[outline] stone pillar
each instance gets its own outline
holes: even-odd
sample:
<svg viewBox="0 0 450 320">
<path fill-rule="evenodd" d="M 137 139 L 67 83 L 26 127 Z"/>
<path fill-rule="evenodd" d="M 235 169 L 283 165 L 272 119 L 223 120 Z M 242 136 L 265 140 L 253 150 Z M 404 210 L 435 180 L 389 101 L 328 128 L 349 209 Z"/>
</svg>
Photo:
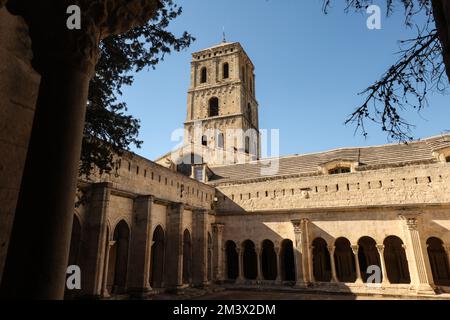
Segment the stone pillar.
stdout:
<svg viewBox="0 0 450 320">
<path fill-rule="evenodd" d="M 142 295 L 151 291 L 150 282 L 151 248 L 152 243 L 151 236 L 152 227 L 151 222 L 151 218 L 153 202 L 153 196 L 142 196 L 134 199 L 134 205 L 133 220 L 131 230 L 128 272 L 127 287 L 130 294 Z"/>
<path fill-rule="evenodd" d="M 277 244 L 275 247 L 275 250 L 277 258 L 277 273 L 276 282 L 277 284 L 281 284 L 282 282 L 282 268 L 281 253 L 282 249 L 281 245 Z"/>
<path fill-rule="evenodd" d="M 92 185 L 92 191 L 91 191 L 88 211 L 82 232 L 84 233 L 82 243 L 80 264 L 82 275 L 82 295 L 92 297 L 98 297 L 102 295 L 103 282 L 109 269 L 105 265 L 108 261 L 109 250 L 106 250 L 110 235 L 115 230 L 109 230 L 108 236 L 108 225 L 107 220 L 111 210 L 110 203 L 112 183 L 100 183 Z"/>
<path fill-rule="evenodd" d="M 255 249 L 257 257 L 257 275 L 256 280 L 259 281 L 264 280 L 262 265 L 262 254 L 263 248 L 259 246 L 255 246 Z"/>
<path fill-rule="evenodd" d="M 386 267 L 384 255 L 384 251 L 385 247 L 383 244 L 377 244 L 376 247 L 379 253 L 380 259 L 381 268 L 382 272 L 382 284 L 385 285 L 389 285 L 390 283 L 389 279 L 388 278 Z"/>
<path fill-rule="evenodd" d="M 223 282 L 224 276 L 223 269 L 224 265 L 223 252 L 223 234 L 224 224 L 217 223 L 212 224 L 213 236 L 213 263 L 214 267 L 213 272 L 213 278 L 215 282 L 219 283 Z"/>
<path fill-rule="evenodd" d="M 0 200 L 1 204 L 0 217 L 0 283 L 6 256 L 17 202 L 32 126 L 37 96 L 39 88 L 40 76 L 31 66 L 32 52 L 31 48 L 32 44 L 28 32 L 28 28 L 25 22 L 21 17 L 13 16 L 4 8 L 0 6 L 0 62 L 0 111 L 0 149 L 2 153 L 0 160 Z"/>
<path fill-rule="evenodd" d="M 302 287 L 307 286 L 308 282 L 308 268 L 309 270 L 308 261 L 308 249 L 309 244 L 307 242 L 307 229 L 308 219 L 302 219 L 300 220 L 291 220 L 294 227 L 295 240 L 294 243 L 295 247 L 294 254 L 296 269 L 296 286 Z"/>
<path fill-rule="evenodd" d="M 431 269 L 428 261 L 426 261 L 427 254 L 422 246 L 418 226 L 418 214 L 401 214 L 399 217 L 402 223 L 402 227 L 404 231 L 406 243 L 406 250 L 411 278 L 411 283 L 414 289 L 419 293 L 435 294 L 431 286 L 433 283 Z"/>
<path fill-rule="evenodd" d="M 193 210 L 193 252 L 192 271 L 193 285 L 198 287 L 202 287 L 208 284 L 208 269 L 209 267 L 207 257 L 208 259 L 208 232 L 207 230 L 208 214 L 207 210 Z"/>
<path fill-rule="evenodd" d="M 359 245 L 351 245 L 351 248 L 354 255 L 356 272 L 356 283 L 363 283 L 363 282 L 360 269 L 359 259 L 358 255 Z"/>
<path fill-rule="evenodd" d="M 99 42 L 103 36 L 127 31 L 134 26 L 142 24 L 155 14 L 157 1 L 152 0 L 114 1 L 100 11 L 96 2 L 80 0 L 83 25 L 82 30 L 69 30 L 66 25 L 68 3 L 64 1 L 8 1 L 8 8 L 12 13 L 23 17 L 29 26 L 33 52 L 33 66 L 41 76 L 41 80 L 23 173 L 0 291 L 0 295 L 12 299 L 26 298 L 30 299 L 63 299 L 64 294 L 76 189 L 90 77 L 94 74 Z"/>
<path fill-rule="evenodd" d="M 330 258 L 331 267 L 332 277 L 331 282 L 338 283 L 336 282 L 340 282 L 339 281 L 336 274 L 336 269 L 334 255 L 335 250 L 335 246 L 329 246 L 327 247 L 329 252 Z"/>
<path fill-rule="evenodd" d="M 314 276 L 313 267 L 313 250 L 314 248 L 311 244 L 308 248 L 309 255 L 309 259 L 310 273 L 310 279 L 311 283 L 317 282 L 316 281 Z"/>
<path fill-rule="evenodd" d="M 167 289 L 174 290 L 181 288 L 183 284 L 183 221 L 184 205 L 180 203 L 171 203 L 167 208 L 167 235 L 165 261 L 165 282 Z"/>
<path fill-rule="evenodd" d="M 238 256 L 238 268 L 239 272 L 237 280 L 239 282 L 244 282 L 245 280 L 244 273 L 243 258 L 244 250 L 240 247 L 236 247 L 236 249 Z"/>
<path fill-rule="evenodd" d="M 110 239 L 107 239 L 105 254 L 103 273 L 102 285 L 101 294 L 102 297 L 109 297 L 110 295 L 107 288 L 108 279 L 109 261 L 111 247 L 115 246 L 115 241 L 107 241 Z"/>
</svg>

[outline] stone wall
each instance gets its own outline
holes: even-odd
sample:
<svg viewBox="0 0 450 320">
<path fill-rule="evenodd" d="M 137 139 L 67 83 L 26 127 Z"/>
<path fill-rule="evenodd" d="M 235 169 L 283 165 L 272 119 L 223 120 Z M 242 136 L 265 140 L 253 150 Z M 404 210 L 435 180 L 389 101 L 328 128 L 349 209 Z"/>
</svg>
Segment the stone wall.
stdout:
<svg viewBox="0 0 450 320">
<path fill-rule="evenodd" d="M 0 114 L 0 148 L 2 152 L 0 159 L 0 201 L 2 205 L 0 209 L 0 256 L 0 280 L 1 278 L 17 200 L 34 116 L 35 104 L 37 97 L 40 80 L 40 76 L 34 71 L 31 65 L 32 54 L 31 49 L 31 41 L 28 35 L 28 28 L 22 18 L 13 16 L 4 8 L 0 8 Z"/>
<path fill-rule="evenodd" d="M 217 185 L 218 193 L 217 211 L 222 212 L 246 212 L 292 210 L 320 208 L 347 207 L 381 206 L 415 204 L 450 203 L 450 166 L 447 162 L 438 164 L 422 165 L 383 169 L 335 175 L 326 175 L 301 177 L 262 179 L 253 181 L 221 184 Z"/>
</svg>

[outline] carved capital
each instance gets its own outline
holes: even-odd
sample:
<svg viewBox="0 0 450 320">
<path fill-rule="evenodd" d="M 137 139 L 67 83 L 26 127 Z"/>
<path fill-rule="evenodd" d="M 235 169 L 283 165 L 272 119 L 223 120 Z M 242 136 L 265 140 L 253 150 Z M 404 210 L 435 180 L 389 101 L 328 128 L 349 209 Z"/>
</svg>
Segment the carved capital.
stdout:
<svg viewBox="0 0 450 320">
<path fill-rule="evenodd" d="M 213 223 L 212 225 L 212 229 L 214 234 L 222 234 L 223 232 L 223 230 L 225 225 L 221 223 Z"/>
<path fill-rule="evenodd" d="M 418 215 L 416 214 L 400 214 L 399 217 L 402 220 L 406 222 L 406 227 L 407 225 L 408 230 L 417 230 L 418 228 Z"/>
<path fill-rule="evenodd" d="M 377 244 L 376 247 L 379 253 L 382 254 L 384 253 L 385 246 L 382 244 Z"/>
<path fill-rule="evenodd" d="M 360 245 L 351 245 L 351 248 L 354 255 L 357 255 L 358 254 L 359 246 Z"/>
<path fill-rule="evenodd" d="M 294 228 L 294 232 L 297 234 L 301 233 L 303 228 L 304 223 L 304 219 L 300 219 L 296 220 L 291 220 L 292 223 Z"/>
<path fill-rule="evenodd" d="M 333 245 L 331 246 L 327 246 L 328 250 L 331 255 L 334 254 L 335 248 L 335 246 Z"/>
<path fill-rule="evenodd" d="M 36 1 L 9 0 L 7 4 L 8 10 L 13 14 L 22 16 L 28 24 L 33 45 L 34 58 L 33 63 L 34 67 L 42 74 L 51 68 L 56 69 L 63 67 L 75 69 L 92 76 L 99 53 L 99 46 L 100 40 L 110 35 L 123 33 L 134 27 L 145 24 L 156 12 L 160 2 L 156 0 L 49 0 Z M 66 9 L 73 4 L 81 8 L 81 30 L 68 30 L 67 25 L 68 14 Z M 3 5 L 6 0 L 0 0 Z"/>
</svg>

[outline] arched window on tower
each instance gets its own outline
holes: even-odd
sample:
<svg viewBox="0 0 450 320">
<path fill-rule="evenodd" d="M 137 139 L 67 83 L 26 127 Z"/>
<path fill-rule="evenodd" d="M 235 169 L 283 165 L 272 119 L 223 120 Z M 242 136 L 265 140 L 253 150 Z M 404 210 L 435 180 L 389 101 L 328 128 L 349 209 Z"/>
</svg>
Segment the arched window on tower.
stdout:
<svg viewBox="0 0 450 320">
<path fill-rule="evenodd" d="M 208 144 L 207 137 L 208 136 L 204 135 L 202 137 L 202 144 L 203 146 L 207 146 Z"/>
<path fill-rule="evenodd" d="M 224 63 L 223 66 L 223 77 L 224 79 L 228 79 L 229 77 L 229 65 L 228 63 Z"/>
<path fill-rule="evenodd" d="M 250 137 L 246 136 L 245 139 L 245 153 L 248 153 L 246 154 L 250 153 Z"/>
<path fill-rule="evenodd" d="M 223 150 L 224 146 L 224 135 L 223 133 L 219 133 L 217 139 L 217 146 L 218 148 L 222 148 Z"/>
<path fill-rule="evenodd" d="M 246 79 L 245 72 L 245 68 L 246 67 L 242 66 L 241 73 L 241 78 L 244 83 L 245 83 L 245 77 Z"/>
<path fill-rule="evenodd" d="M 214 97 L 209 100 L 209 117 L 219 116 L 219 99 L 216 97 Z"/>
<path fill-rule="evenodd" d="M 207 68 L 205 67 L 204 66 L 201 70 L 201 81 L 199 82 L 203 83 L 206 83 L 207 81 Z"/>
<path fill-rule="evenodd" d="M 247 113 L 247 117 L 250 122 L 252 123 L 252 109 L 250 103 L 248 103 Z"/>
</svg>

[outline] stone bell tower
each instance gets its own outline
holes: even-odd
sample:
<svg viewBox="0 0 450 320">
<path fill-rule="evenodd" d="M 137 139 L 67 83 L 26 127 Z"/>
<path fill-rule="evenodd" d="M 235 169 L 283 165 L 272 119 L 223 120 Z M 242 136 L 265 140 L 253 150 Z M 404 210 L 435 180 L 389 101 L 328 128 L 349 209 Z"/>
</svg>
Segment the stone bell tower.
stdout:
<svg viewBox="0 0 450 320">
<path fill-rule="evenodd" d="M 260 143 L 258 117 L 258 104 L 255 97 L 255 77 L 253 64 L 240 44 L 236 42 L 232 43 L 225 41 L 218 45 L 193 53 L 191 65 L 191 84 L 188 92 L 187 117 L 185 124 L 185 144 L 194 144 L 208 150 L 212 153 L 222 150 L 224 155 L 212 157 L 204 161 L 210 166 L 258 159 L 260 152 Z"/>
</svg>

